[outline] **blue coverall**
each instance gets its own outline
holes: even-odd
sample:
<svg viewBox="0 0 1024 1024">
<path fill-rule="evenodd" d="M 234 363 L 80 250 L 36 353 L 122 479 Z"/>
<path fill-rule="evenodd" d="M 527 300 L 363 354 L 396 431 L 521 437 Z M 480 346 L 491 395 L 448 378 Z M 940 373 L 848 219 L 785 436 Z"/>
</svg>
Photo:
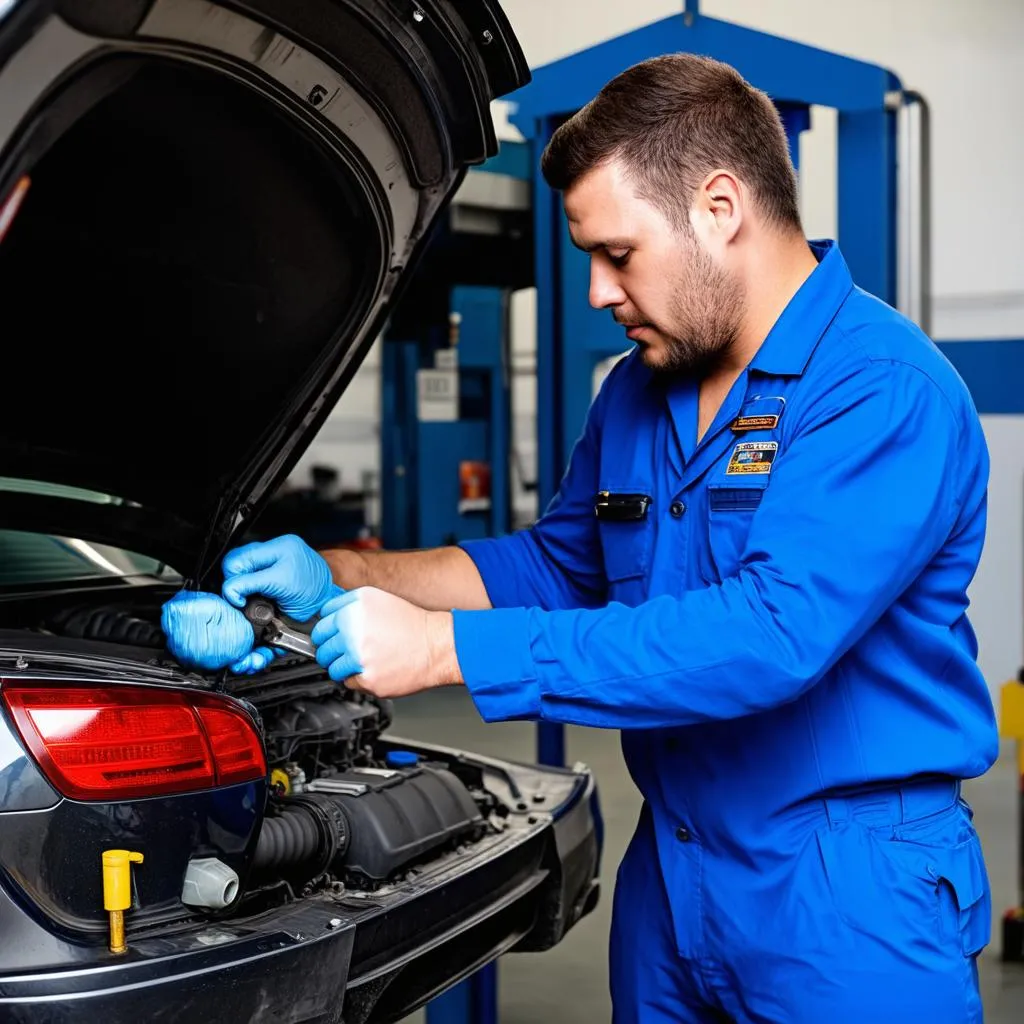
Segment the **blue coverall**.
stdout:
<svg viewBox="0 0 1024 1024">
<path fill-rule="evenodd" d="M 620 729 L 626 763 L 644 799 L 640 820 L 616 881 L 611 961 L 615 1022 L 716 1021 L 799 1024 L 949 1024 L 982 1020 L 975 957 L 990 937 L 991 902 L 983 856 L 958 780 L 984 774 L 998 754 L 996 719 L 966 612 L 985 527 L 988 455 L 979 419 L 964 384 L 936 347 L 908 320 L 856 286 L 835 242 L 812 242 L 818 264 L 733 387 L 704 439 L 697 443 L 698 387 L 693 381 L 662 382 L 632 353 L 616 365 L 596 397 L 556 498 L 532 528 L 505 538 L 465 543 L 496 610 L 454 612 L 456 652 L 475 704 L 485 720 L 536 719 Z M 650 498 L 643 518 L 611 521 L 595 512 L 601 492 Z"/>
</svg>

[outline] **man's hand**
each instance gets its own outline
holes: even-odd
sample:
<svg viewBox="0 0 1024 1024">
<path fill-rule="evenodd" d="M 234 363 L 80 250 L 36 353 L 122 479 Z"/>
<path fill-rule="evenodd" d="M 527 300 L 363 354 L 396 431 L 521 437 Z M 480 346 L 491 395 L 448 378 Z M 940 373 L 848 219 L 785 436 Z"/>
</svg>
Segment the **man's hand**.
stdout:
<svg viewBox="0 0 1024 1024">
<path fill-rule="evenodd" d="M 455 653 L 451 613 L 426 611 L 395 596 L 373 588 L 361 588 L 334 598 L 323 607 L 320 620 L 311 635 L 317 650 L 317 660 L 335 681 L 382 698 L 406 697 L 423 690 L 463 682 Z"/>
<path fill-rule="evenodd" d="M 325 560 L 296 535 L 285 535 L 269 541 L 250 544 L 233 550 L 224 557 L 222 565 L 225 581 L 222 588 L 223 597 L 237 608 L 243 608 L 248 595 L 259 593 L 275 601 L 282 612 L 300 622 L 308 621 L 341 589 L 332 582 L 331 571 Z"/>
<path fill-rule="evenodd" d="M 170 653 L 185 667 L 212 670 L 227 668 L 238 674 L 249 674 L 260 671 L 273 659 L 273 652 L 267 647 L 254 647 L 255 638 L 252 627 L 244 615 L 215 594 L 182 591 L 165 603 L 162 610 L 162 626 Z"/>
</svg>

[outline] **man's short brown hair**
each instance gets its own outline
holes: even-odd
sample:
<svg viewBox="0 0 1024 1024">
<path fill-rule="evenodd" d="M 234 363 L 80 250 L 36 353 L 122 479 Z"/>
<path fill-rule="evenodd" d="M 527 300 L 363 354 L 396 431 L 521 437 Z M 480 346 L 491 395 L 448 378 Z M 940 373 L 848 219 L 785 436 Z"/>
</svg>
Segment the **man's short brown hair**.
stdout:
<svg viewBox="0 0 1024 1024">
<path fill-rule="evenodd" d="M 619 74 L 589 103 L 556 130 L 542 157 L 542 172 L 550 187 L 564 192 L 583 175 L 610 159 L 620 158 L 635 183 L 639 195 L 660 209 L 678 229 L 686 229 L 695 190 L 708 173 L 719 168 L 733 172 L 749 190 L 764 219 L 786 230 L 801 230 L 796 177 L 780 115 L 770 99 L 743 79 L 733 67 L 715 60 L 685 52 L 648 59 Z"/>
</svg>

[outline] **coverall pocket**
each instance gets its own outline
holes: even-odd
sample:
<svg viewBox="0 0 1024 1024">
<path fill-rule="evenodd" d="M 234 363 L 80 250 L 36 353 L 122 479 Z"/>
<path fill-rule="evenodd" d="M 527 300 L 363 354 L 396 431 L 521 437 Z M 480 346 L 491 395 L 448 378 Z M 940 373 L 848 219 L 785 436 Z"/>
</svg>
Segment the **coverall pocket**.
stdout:
<svg viewBox="0 0 1024 1024">
<path fill-rule="evenodd" d="M 754 516 L 763 496 L 767 480 L 745 479 L 742 484 L 709 484 L 708 489 L 708 537 L 709 547 L 717 578 L 707 582 L 720 582 L 735 573 L 739 566 Z"/>
<path fill-rule="evenodd" d="M 962 810 L 958 806 L 907 826 L 867 827 L 855 821 L 834 829 L 821 829 L 818 834 L 818 844 L 836 912 L 849 929 L 889 941 L 895 940 L 923 961 L 955 952 L 966 958 L 974 956 L 990 941 L 991 903 L 988 881 L 979 839 L 969 825 L 964 826 Z"/>
<path fill-rule="evenodd" d="M 650 571 L 653 543 L 653 524 L 649 518 L 638 521 L 616 522 L 599 522 L 599 530 L 606 577 L 609 584 L 645 576 Z"/>
<path fill-rule="evenodd" d="M 991 940 L 991 897 L 987 874 L 979 842 L 975 837 L 953 851 L 951 857 L 937 869 L 940 901 L 940 917 L 944 936 L 959 936 L 963 954 L 967 957 L 977 956 Z"/>
</svg>

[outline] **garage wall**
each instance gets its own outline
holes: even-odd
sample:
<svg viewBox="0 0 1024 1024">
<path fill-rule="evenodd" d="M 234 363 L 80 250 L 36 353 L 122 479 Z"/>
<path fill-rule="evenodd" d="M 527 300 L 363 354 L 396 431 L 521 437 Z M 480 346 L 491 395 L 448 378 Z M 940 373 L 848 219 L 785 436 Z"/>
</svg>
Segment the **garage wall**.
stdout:
<svg viewBox="0 0 1024 1024">
<path fill-rule="evenodd" d="M 1020 58 L 1020 42 L 1024 37 L 1024 4 L 1019 0 L 812 0 L 702 0 L 701 12 L 891 67 L 906 86 L 922 91 L 931 104 L 933 116 L 933 333 L 937 339 L 1024 338 L 1024 192 L 1019 185 L 1024 149 L 1019 103 L 1024 91 L 1024 62 Z M 984 559 L 971 594 L 983 668 L 994 691 L 1024 661 L 1024 415 L 1003 414 L 983 416 L 992 458 L 989 534 Z M 633 0 L 628 4 L 591 0 L 502 0 L 533 67 L 680 11 L 683 0 Z M 324 429 L 321 441 L 299 469 L 322 457 L 341 460 L 347 480 L 357 479 L 361 471 L 378 471 L 377 412 L 379 372 L 377 361 L 369 362 Z M 835 117 L 828 111 L 815 109 L 801 148 L 802 206 L 808 235 L 835 237 Z M 512 305 L 515 378 L 515 435 L 529 475 L 535 464 L 535 392 L 533 380 L 533 294 L 516 295 Z M 531 496 L 517 488 L 517 510 L 527 519 L 535 512 Z M 516 138 L 499 103 L 494 112 L 502 137 Z M 1024 414 L 1024 383 L 1020 411 Z"/>
</svg>

